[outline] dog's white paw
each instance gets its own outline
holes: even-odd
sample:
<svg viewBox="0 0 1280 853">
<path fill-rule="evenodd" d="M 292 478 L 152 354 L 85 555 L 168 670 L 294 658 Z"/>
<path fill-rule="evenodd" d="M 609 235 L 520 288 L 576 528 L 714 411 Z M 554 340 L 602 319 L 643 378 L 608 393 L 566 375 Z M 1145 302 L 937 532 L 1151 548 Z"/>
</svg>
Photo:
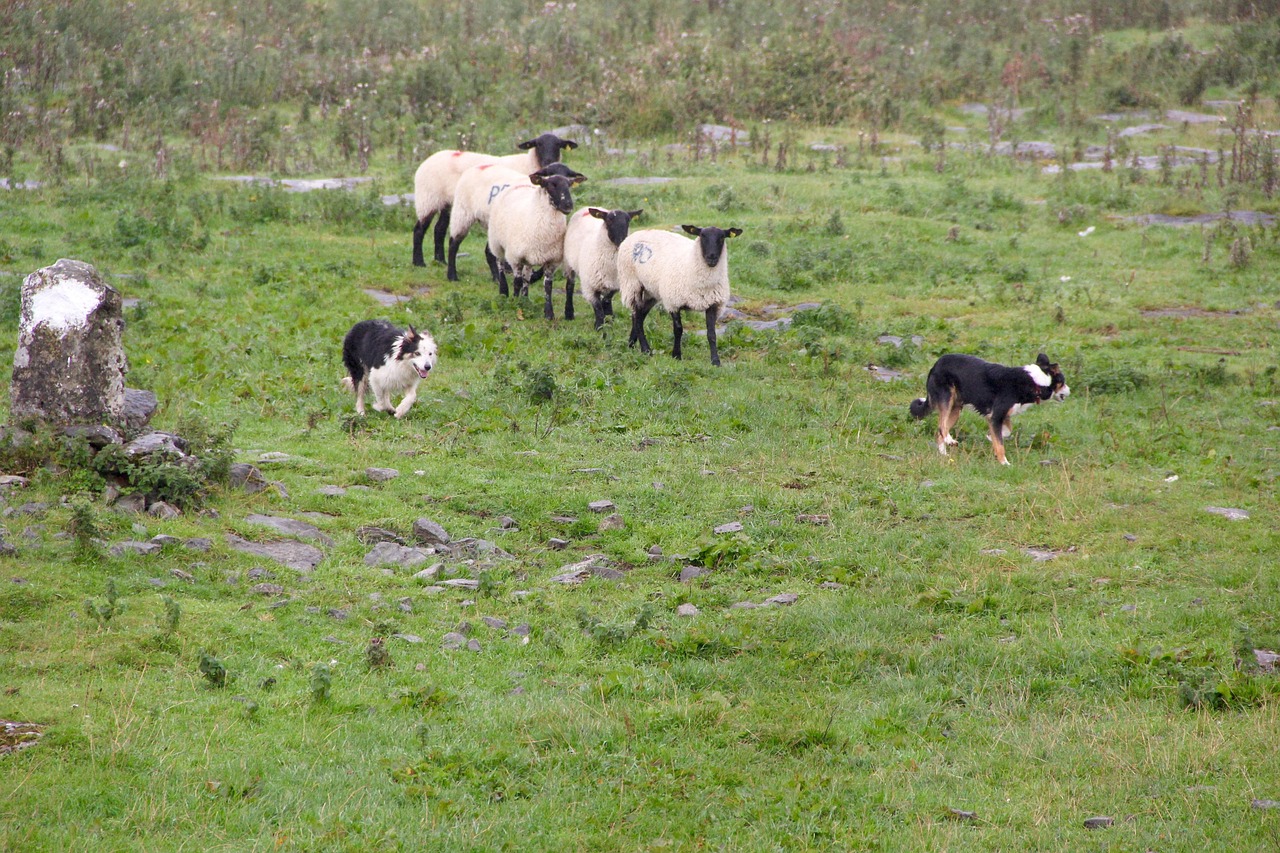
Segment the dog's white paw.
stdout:
<svg viewBox="0 0 1280 853">
<path fill-rule="evenodd" d="M 958 441 L 948 434 L 944 438 L 944 444 L 951 446 L 958 445 Z"/>
</svg>

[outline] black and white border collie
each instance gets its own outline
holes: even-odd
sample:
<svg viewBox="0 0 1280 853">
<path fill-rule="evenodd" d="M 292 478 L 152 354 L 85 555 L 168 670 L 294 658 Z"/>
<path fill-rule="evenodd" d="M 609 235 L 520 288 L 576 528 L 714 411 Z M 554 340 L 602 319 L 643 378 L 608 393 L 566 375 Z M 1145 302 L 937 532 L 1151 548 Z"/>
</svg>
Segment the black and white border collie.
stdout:
<svg viewBox="0 0 1280 853">
<path fill-rule="evenodd" d="M 365 415 L 364 396 L 367 389 L 373 393 L 375 410 L 393 412 L 396 418 L 403 418 L 416 400 L 417 386 L 436 365 L 437 348 L 432 335 L 417 331 L 410 325 L 405 332 L 384 320 L 365 320 L 355 324 L 345 336 L 343 344 L 343 361 L 350 375 L 343 378 L 343 385 L 355 393 L 357 414 Z M 391 394 L 405 392 L 398 406 L 391 406 Z"/>
<path fill-rule="evenodd" d="M 926 397 L 912 401 L 909 412 L 916 418 L 923 418 L 932 410 L 938 411 L 937 448 L 942 455 L 947 455 L 947 446 L 958 444 L 950 434 L 963 408 L 969 406 L 987 418 L 989 435 L 996 457 L 1001 464 L 1008 465 L 1003 442 L 1011 433 L 1010 417 L 1046 400 L 1063 401 L 1071 392 L 1059 367 L 1040 352 L 1035 363 L 1020 367 L 1009 367 L 964 354 L 949 354 L 941 356 L 932 367 L 926 381 Z"/>
</svg>

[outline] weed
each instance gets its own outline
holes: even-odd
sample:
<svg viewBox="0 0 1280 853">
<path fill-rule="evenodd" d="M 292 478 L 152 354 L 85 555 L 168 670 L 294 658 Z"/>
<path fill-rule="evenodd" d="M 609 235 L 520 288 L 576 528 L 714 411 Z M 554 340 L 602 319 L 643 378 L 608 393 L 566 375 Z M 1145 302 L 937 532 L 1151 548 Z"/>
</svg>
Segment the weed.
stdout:
<svg viewBox="0 0 1280 853">
<path fill-rule="evenodd" d="M 317 663 L 312 668 L 309 680 L 309 689 L 312 703 L 325 703 L 331 698 L 332 674 L 329 664 Z"/>
<path fill-rule="evenodd" d="M 95 620 L 101 628 L 107 628 L 114 617 L 123 612 L 125 608 L 124 602 L 119 598 L 114 578 L 107 578 L 105 585 L 104 602 L 96 602 L 92 599 L 85 599 L 85 613 Z"/>
<path fill-rule="evenodd" d="M 198 668 L 210 687 L 220 689 L 226 685 L 228 674 L 226 669 L 218 658 L 205 652 L 200 653 Z"/>
<path fill-rule="evenodd" d="M 168 635 L 175 634 L 179 626 L 182 611 L 179 602 L 171 596 L 165 594 L 162 599 L 164 611 L 159 626 L 162 633 Z"/>
</svg>

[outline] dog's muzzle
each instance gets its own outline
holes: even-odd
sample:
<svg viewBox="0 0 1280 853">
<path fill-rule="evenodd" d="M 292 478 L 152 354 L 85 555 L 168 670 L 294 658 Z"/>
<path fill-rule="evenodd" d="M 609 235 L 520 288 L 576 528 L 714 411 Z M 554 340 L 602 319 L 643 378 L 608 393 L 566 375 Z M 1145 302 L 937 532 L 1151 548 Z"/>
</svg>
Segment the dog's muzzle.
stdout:
<svg viewBox="0 0 1280 853">
<path fill-rule="evenodd" d="M 1064 385 L 1061 389 L 1052 395 L 1052 399 L 1059 402 L 1063 401 L 1070 395 L 1070 391 L 1069 387 Z"/>
<path fill-rule="evenodd" d="M 426 378 L 432 368 L 428 365 L 429 366 L 416 368 L 417 371 L 420 378 Z"/>
</svg>

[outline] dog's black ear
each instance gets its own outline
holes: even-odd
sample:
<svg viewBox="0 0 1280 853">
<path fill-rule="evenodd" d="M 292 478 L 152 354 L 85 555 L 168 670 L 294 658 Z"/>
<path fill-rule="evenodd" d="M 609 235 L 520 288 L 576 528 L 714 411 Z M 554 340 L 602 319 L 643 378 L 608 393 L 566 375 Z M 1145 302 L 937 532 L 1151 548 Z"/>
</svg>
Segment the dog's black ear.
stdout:
<svg viewBox="0 0 1280 853">
<path fill-rule="evenodd" d="M 1046 370 L 1052 367 L 1052 366 L 1046 354 L 1042 352 L 1037 355 L 1036 365 Z"/>
<path fill-rule="evenodd" d="M 415 340 L 419 335 L 411 324 L 407 326 L 407 332 L 405 333 L 404 338 L 407 341 Z"/>
</svg>

